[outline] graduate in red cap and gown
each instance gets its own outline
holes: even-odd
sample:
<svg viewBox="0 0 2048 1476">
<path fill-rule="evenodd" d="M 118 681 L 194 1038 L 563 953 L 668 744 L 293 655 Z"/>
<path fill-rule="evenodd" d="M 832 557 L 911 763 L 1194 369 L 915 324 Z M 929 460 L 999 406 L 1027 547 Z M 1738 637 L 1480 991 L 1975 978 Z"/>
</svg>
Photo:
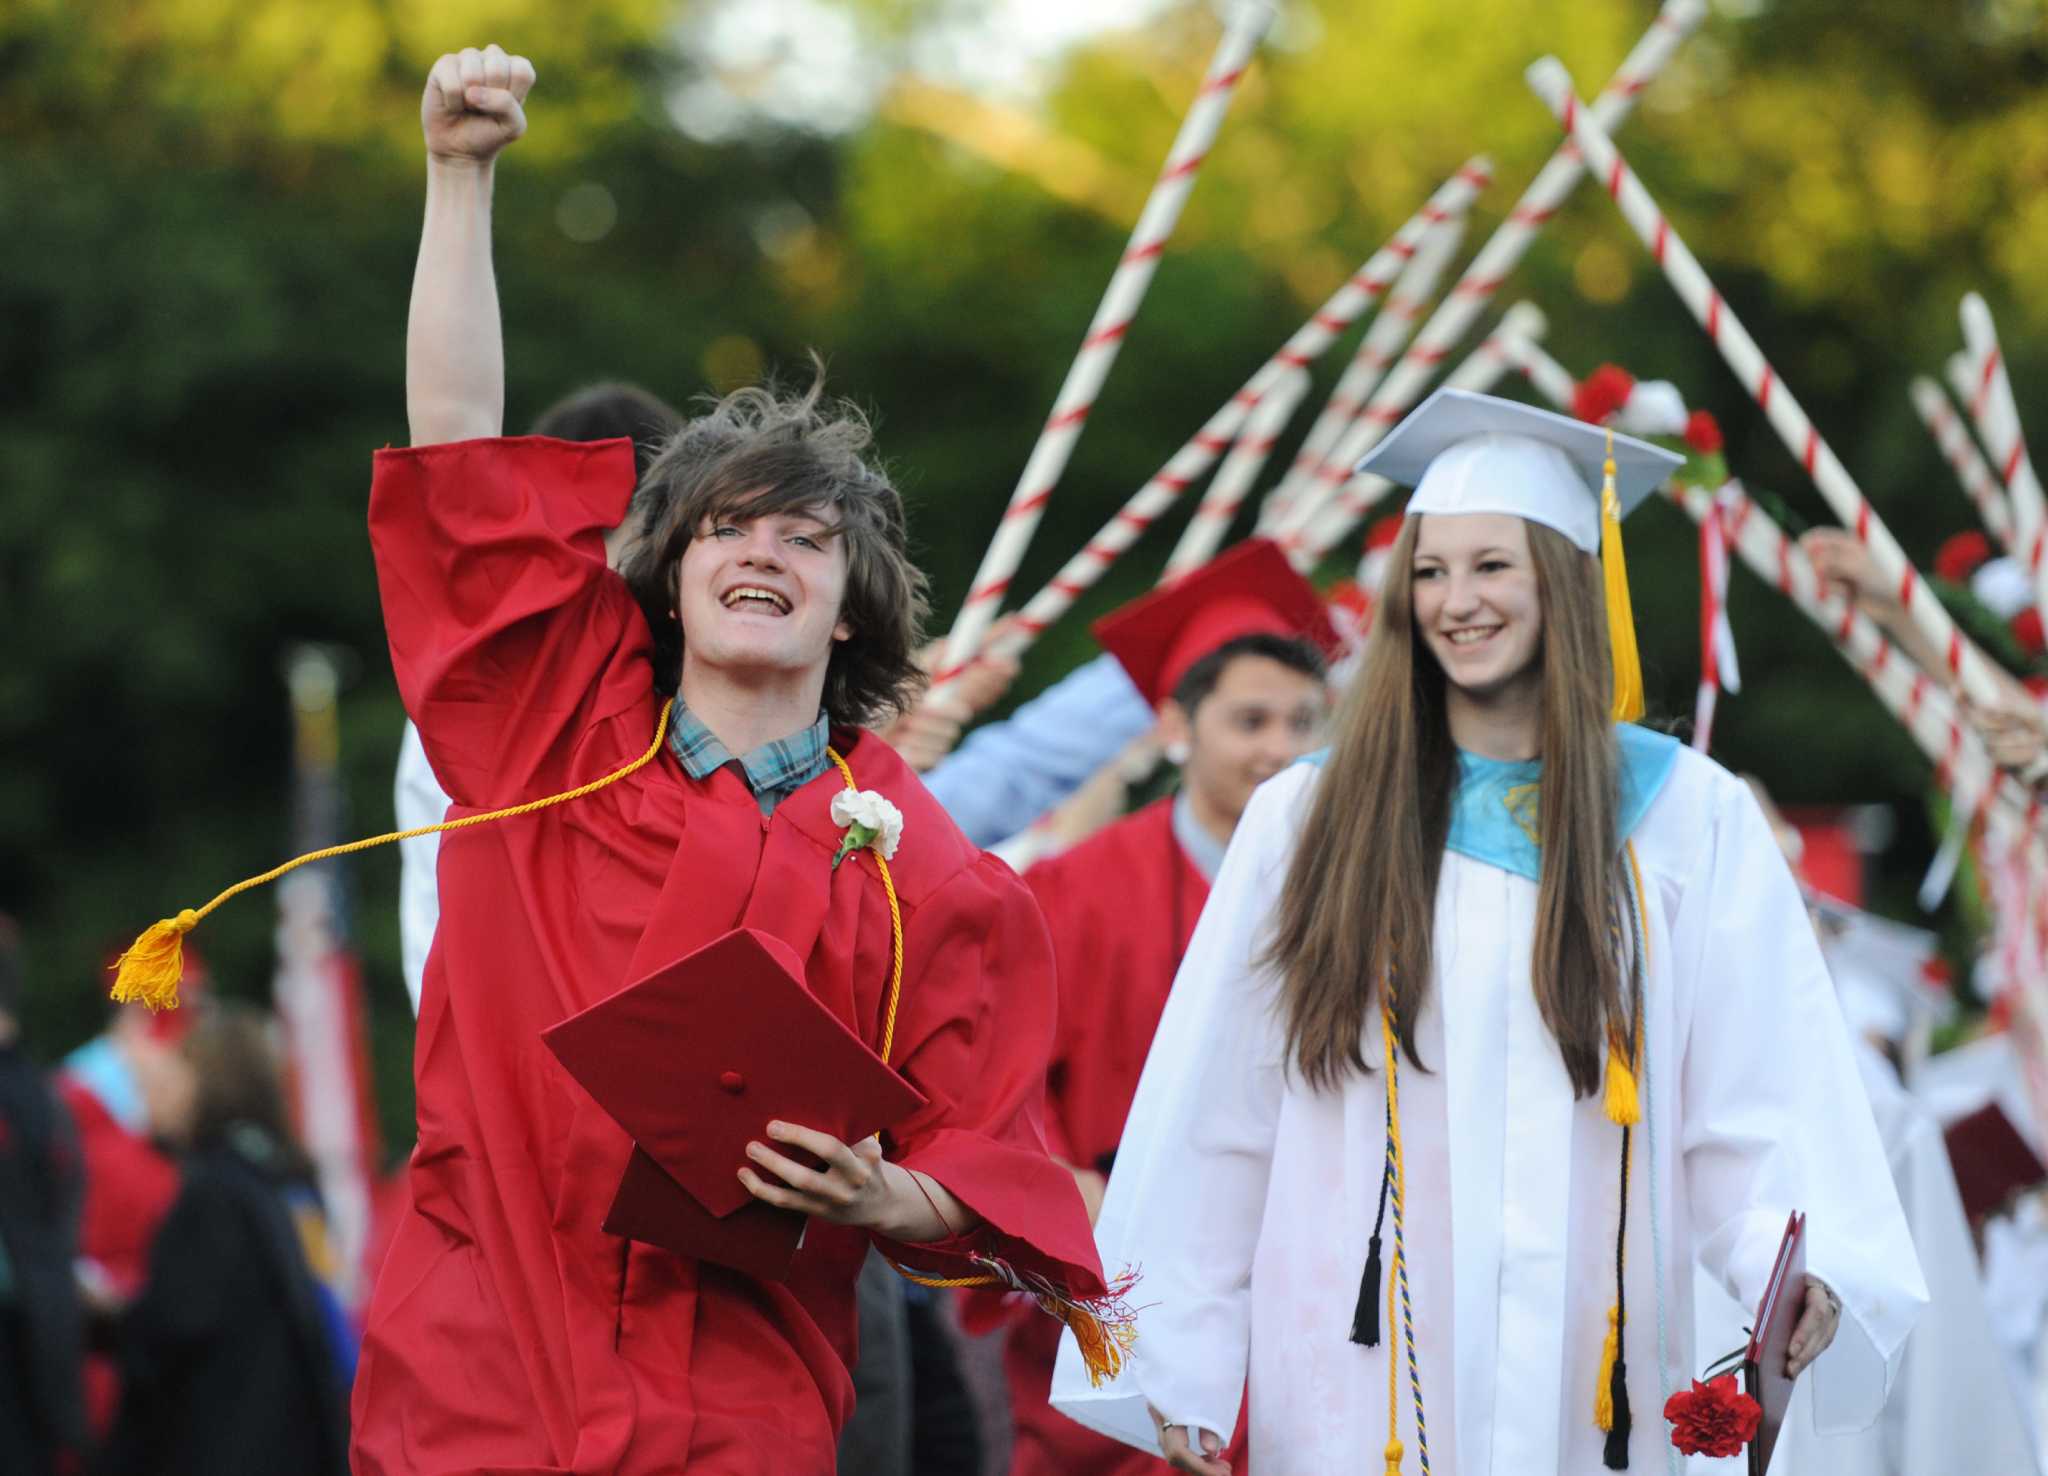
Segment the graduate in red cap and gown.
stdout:
<svg viewBox="0 0 2048 1476">
<path fill-rule="evenodd" d="M 1184 579 L 1099 621 L 1095 633 L 1157 709 L 1167 757 L 1181 768 L 1179 788 L 1025 873 L 1052 933 L 1059 974 L 1059 1022 L 1047 1090 L 1047 1132 L 1055 1153 L 1069 1164 L 1093 1212 L 1100 1198 L 1151 1038 L 1232 831 L 1253 789 L 1318 745 L 1327 706 L 1324 667 L 1332 629 L 1318 597 L 1270 541 L 1245 543 Z M 1011 1476 L 1100 1476 L 1165 1470 L 1163 1462 L 1093 1432 L 1049 1408 L 1046 1401 L 1061 1329 L 1050 1319 L 1022 1314 L 1012 1320 L 1004 1351 L 1016 1432 Z M 987 1294 L 971 1300 L 975 1322 L 987 1321 Z"/>
<path fill-rule="evenodd" d="M 430 188 L 407 339 L 411 448 L 378 454 L 369 517 L 394 672 L 440 783 L 454 821 L 547 799 L 549 806 L 446 833 L 438 865 L 443 914 L 425 973 L 415 1059 L 419 1139 L 410 1170 L 411 1207 L 396 1232 L 370 1307 L 353 1406 L 353 1468 L 364 1475 L 472 1472 L 806 1476 L 829 1472 L 852 1398 L 856 1276 L 870 1247 L 942 1279 L 1009 1273 L 1072 1316 L 1105 1294 L 1080 1194 L 1042 1139 L 1039 1104 L 1055 1009 L 1051 948 L 1035 903 L 1015 875 L 966 841 L 891 749 L 859 730 L 912 695 L 922 579 L 905 557 L 901 499 L 863 454 L 865 425 L 818 399 L 743 390 L 685 427 L 648 472 L 647 525 L 621 573 L 606 567 L 603 534 L 623 517 L 636 482 L 633 445 L 501 438 L 504 364 L 489 244 L 493 158 L 522 131 L 532 66 L 495 48 L 441 58 L 423 98 Z M 781 1280 L 609 1231 L 639 1138 L 618 1119 L 617 1087 L 657 1113 L 672 1099 L 677 1138 L 704 1118 L 683 1104 L 789 1072 L 791 1050 L 726 1049 L 756 1005 L 743 979 L 702 979 L 662 1072 L 620 1038 L 619 1083 L 570 1073 L 542 1035 L 741 925 L 769 937 L 817 1006 L 922 1095 L 923 1104 L 880 1134 L 847 1143 L 804 1122 L 767 1121 L 715 1177 L 765 1226 L 768 1206 L 808 1218 Z"/>
</svg>

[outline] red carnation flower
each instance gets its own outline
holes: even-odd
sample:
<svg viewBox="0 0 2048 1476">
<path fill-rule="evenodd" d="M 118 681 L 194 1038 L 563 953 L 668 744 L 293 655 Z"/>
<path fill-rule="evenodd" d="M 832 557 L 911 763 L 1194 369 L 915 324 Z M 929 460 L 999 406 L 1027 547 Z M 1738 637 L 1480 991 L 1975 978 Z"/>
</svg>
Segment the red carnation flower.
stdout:
<svg viewBox="0 0 2048 1476">
<path fill-rule="evenodd" d="M 1364 551 L 1369 552 L 1391 548 L 1398 538 L 1404 525 L 1404 514 L 1397 513 L 1380 518 L 1370 525 L 1364 544 Z"/>
<path fill-rule="evenodd" d="M 1992 556 L 1987 537 L 1981 532 L 1972 530 L 1954 535 L 1941 545 L 1935 557 L 1934 566 L 1938 576 L 1952 583 L 1967 584 L 1972 574 Z"/>
<path fill-rule="evenodd" d="M 2009 628 L 2024 652 L 2031 657 L 2041 655 L 2048 646 L 2048 638 L 2044 638 L 2044 630 L 2041 615 L 2036 608 L 2030 607 L 2023 610 L 2010 621 Z"/>
<path fill-rule="evenodd" d="M 1705 1382 L 1694 1381 L 1690 1390 L 1672 1394 L 1665 1407 L 1664 1416 L 1673 1425 L 1672 1442 L 1683 1454 L 1722 1457 L 1738 1455 L 1757 1432 L 1762 1412 L 1758 1401 L 1738 1390 L 1733 1372 Z"/>
<path fill-rule="evenodd" d="M 1692 451 L 1702 456 L 1712 455 L 1723 450 L 1724 438 L 1715 418 L 1708 410 L 1694 410 L 1689 417 L 1682 437 Z"/>
<path fill-rule="evenodd" d="M 1601 424 L 1624 407 L 1633 391 L 1635 380 L 1629 372 L 1617 365 L 1603 364 L 1575 387 L 1571 411 L 1575 417 L 1592 424 Z"/>
</svg>

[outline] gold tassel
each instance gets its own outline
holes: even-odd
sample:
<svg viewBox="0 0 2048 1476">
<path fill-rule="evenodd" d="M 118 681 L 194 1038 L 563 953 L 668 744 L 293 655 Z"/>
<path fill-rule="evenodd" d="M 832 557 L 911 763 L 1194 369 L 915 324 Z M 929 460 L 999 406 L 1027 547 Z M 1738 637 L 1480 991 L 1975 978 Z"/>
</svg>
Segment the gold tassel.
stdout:
<svg viewBox="0 0 2048 1476">
<path fill-rule="evenodd" d="M 112 967 L 116 975 L 110 997 L 117 1003 L 141 1002 L 153 1011 L 178 1008 L 182 967 L 182 939 L 198 922 L 200 916 L 192 909 L 184 909 L 174 917 L 162 920 L 147 928 Z"/>
<path fill-rule="evenodd" d="M 1384 1452 L 1386 1464 L 1386 1476 L 1401 1476 L 1404 1451 L 1400 1439 L 1390 1437 Z"/>
<path fill-rule="evenodd" d="M 1608 430 L 1602 494 L 1602 532 L 1601 555 L 1613 672 L 1613 697 L 1611 716 L 1615 721 L 1632 722 L 1644 716 L 1645 702 L 1641 669 L 1622 541 L 1620 506 L 1615 484 L 1616 468 L 1613 456 L 1613 430 Z"/>
<path fill-rule="evenodd" d="M 1031 1297 L 1040 1309 L 1072 1330 L 1093 1388 L 1119 1376 L 1126 1355 L 1137 1339 L 1136 1315 L 1127 1297 L 1139 1280 L 1138 1273 L 1128 1268 L 1106 1283 L 1102 1294 L 1080 1299 L 1038 1275 L 1022 1272 L 1000 1259 L 970 1252 L 969 1258 L 979 1274 L 961 1277 L 931 1277 L 892 1261 L 887 1262 L 907 1281 L 936 1290 L 997 1285 Z"/>
<path fill-rule="evenodd" d="M 1092 1387 L 1100 1387 L 1104 1381 L 1115 1379 L 1121 1371 L 1125 1355 L 1135 1340 L 1135 1326 L 1128 1322 L 1106 1321 L 1083 1304 L 1040 1297 L 1041 1306 L 1065 1324 L 1073 1333 Z"/>
<path fill-rule="evenodd" d="M 1604 1431 L 1612 1430 L 1614 1421 L 1614 1408 L 1611 1387 L 1614 1367 L 1618 1356 L 1618 1306 L 1610 1306 L 1608 1313 L 1608 1325 L 1596 1387 L 1595 1422 L 1598 1428 Z"/>
<path fill-rule="evenodd" d="M 1633 1127 L 1641 1121 L 1641 1109 L 1635 1074 L 1630 1064 L 1625 1058 L 1618 1043 L 1611 1041 L 1607 1063 L 1604 1100 L 1604 1111 L 1609 1120 L 1620 1126 Z"/>
</svg>

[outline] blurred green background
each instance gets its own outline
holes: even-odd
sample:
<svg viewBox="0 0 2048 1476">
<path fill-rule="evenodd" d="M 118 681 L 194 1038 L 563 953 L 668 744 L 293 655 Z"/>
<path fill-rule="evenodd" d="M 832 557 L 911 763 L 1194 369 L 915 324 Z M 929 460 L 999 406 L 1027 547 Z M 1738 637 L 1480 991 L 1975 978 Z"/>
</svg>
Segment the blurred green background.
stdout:
<svg viewBox="0 0 2048 1476">
<path fill-rule="evenodd" d="M 363 521 L 369 451 L 403 439 L 402 338 L 421 183 L 416 100 L 438 53 L 494 39 L 537 63 L 530 133 L 501 166 L 497 234 L 513 428 L 583 380 L 628 376 L 679 402 L 824 351 L 834 387 L 875 410 L 943 613 L 956 606 L 1218 33 L 1207 4 L 979 5 L 960 0 L 599 1 L 13 0 L 0 21 L 0 543 L 0 908 L 21 919 L 32 980 L 27 1019 L 38 1055 L 53 1056 L 97 1027 L 99 960 L 140 926 L 286 855 L 291 753 L 281 659 L 294 642 L 325 642 L 344 660 L 342 748 L 354 832 L 386 829 L 401 713 L 385 655 Z M 1972 514 L 1908 407 L 1905 385 L 1958 347 L 1957 298 L 1981 289 L 1997 314 L 2025 414 L 2048 377 L 2048 19 L 2039 0 L 1722 0 L 1622 134 L 1623 147 L 1888 521 L 1922 561 Z M 1462 253 L 1468 256 L 1558 140 L 1520 70 L 1555 51 L 1590 97 L 1651 19 L 1649 0 L 1325 0 L 1292 4 L 1245 85 L 1019 582 L 1035 588 L 1466 155 L 1488 151 L 1498 167 Z M 1747 686 L 1722 706 L 1716 753 L 1792 803 L 1896 801 L 1904 821 L 1881 878 L 1885 898 L 1905 899 L 1927 858 L 1926 765 L 1819 637 L 1771 592 L 1739 573 L 1732 604 Z M 1547 309 L 1551 350 L 1580 374 L 1606 359 L 1678 384 L 1725 423 L 1731 466 L 1817 522 L 1827 513 L 1597 190 L 1581 190 L 1503 293 Z M 1697 559 L 1690 525 L 1659 504 L 1631 524 L 1630 555 L 1655 711 L 1689 715 L 1697 673 Z M 394 850 L 354 863 L 352 928 L 365 957 L 387 1140 L 410 1141 L 410 1018 L 397 968 Z M 210 919 L 201 942 L 229 993 L 267 993 L 274 907 L 254 897 Z M 1155 578 L 1174 525 L 1151 537 L 1078 614 L 1093 615 Z M 1089 650 L 1081 618 L 1043 640 L 1017 690 L 1026 694 Z"/>
</svg>

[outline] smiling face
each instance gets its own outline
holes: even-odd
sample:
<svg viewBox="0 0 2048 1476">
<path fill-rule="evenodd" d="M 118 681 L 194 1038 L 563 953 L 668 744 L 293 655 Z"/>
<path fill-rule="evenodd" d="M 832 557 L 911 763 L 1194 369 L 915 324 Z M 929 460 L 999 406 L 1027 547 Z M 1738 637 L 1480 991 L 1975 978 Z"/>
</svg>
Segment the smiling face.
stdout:
<svg viewBox="0 0 2048 1476">
<path fill-rule="evenodd" d="M 1511 514 L 1422 514 L 1412 564 L 1412 609 L 1416 628 L 1450 683 L 1467 697 L 1484 702 L 1540 683 L 1542 615 L 1538 581 L 1525 521 Z"/>
<path fill-rule="evenodd" d="M 1327 704 L 1324 681 L 1267 656 L 1250 653 L 1234 656 L 1223 668 L 1213 689 L 1197 703 L 1191 719 L 1176 701 L 1167 703 L 1161 727 L 1169 741 L 1186 741 L 1189 752 L 1182 779 L 1201 816 L 1225 835 L 1235 827 L 1254 789 L 1318 745 Z"/>
<path fill-rule="evenodd" d="M 676 567 L 677 609 L 683 632 L 683 670 L 686 684 L 694 671 L 714 672 L 740 681 L 813 679 L 821 691 L 834 645 L 852 634 L 841 613 L 847 585 L 846 544 L 816 508 L 746 518 L 708 518 L 684 548 Z"/>
</svg>

